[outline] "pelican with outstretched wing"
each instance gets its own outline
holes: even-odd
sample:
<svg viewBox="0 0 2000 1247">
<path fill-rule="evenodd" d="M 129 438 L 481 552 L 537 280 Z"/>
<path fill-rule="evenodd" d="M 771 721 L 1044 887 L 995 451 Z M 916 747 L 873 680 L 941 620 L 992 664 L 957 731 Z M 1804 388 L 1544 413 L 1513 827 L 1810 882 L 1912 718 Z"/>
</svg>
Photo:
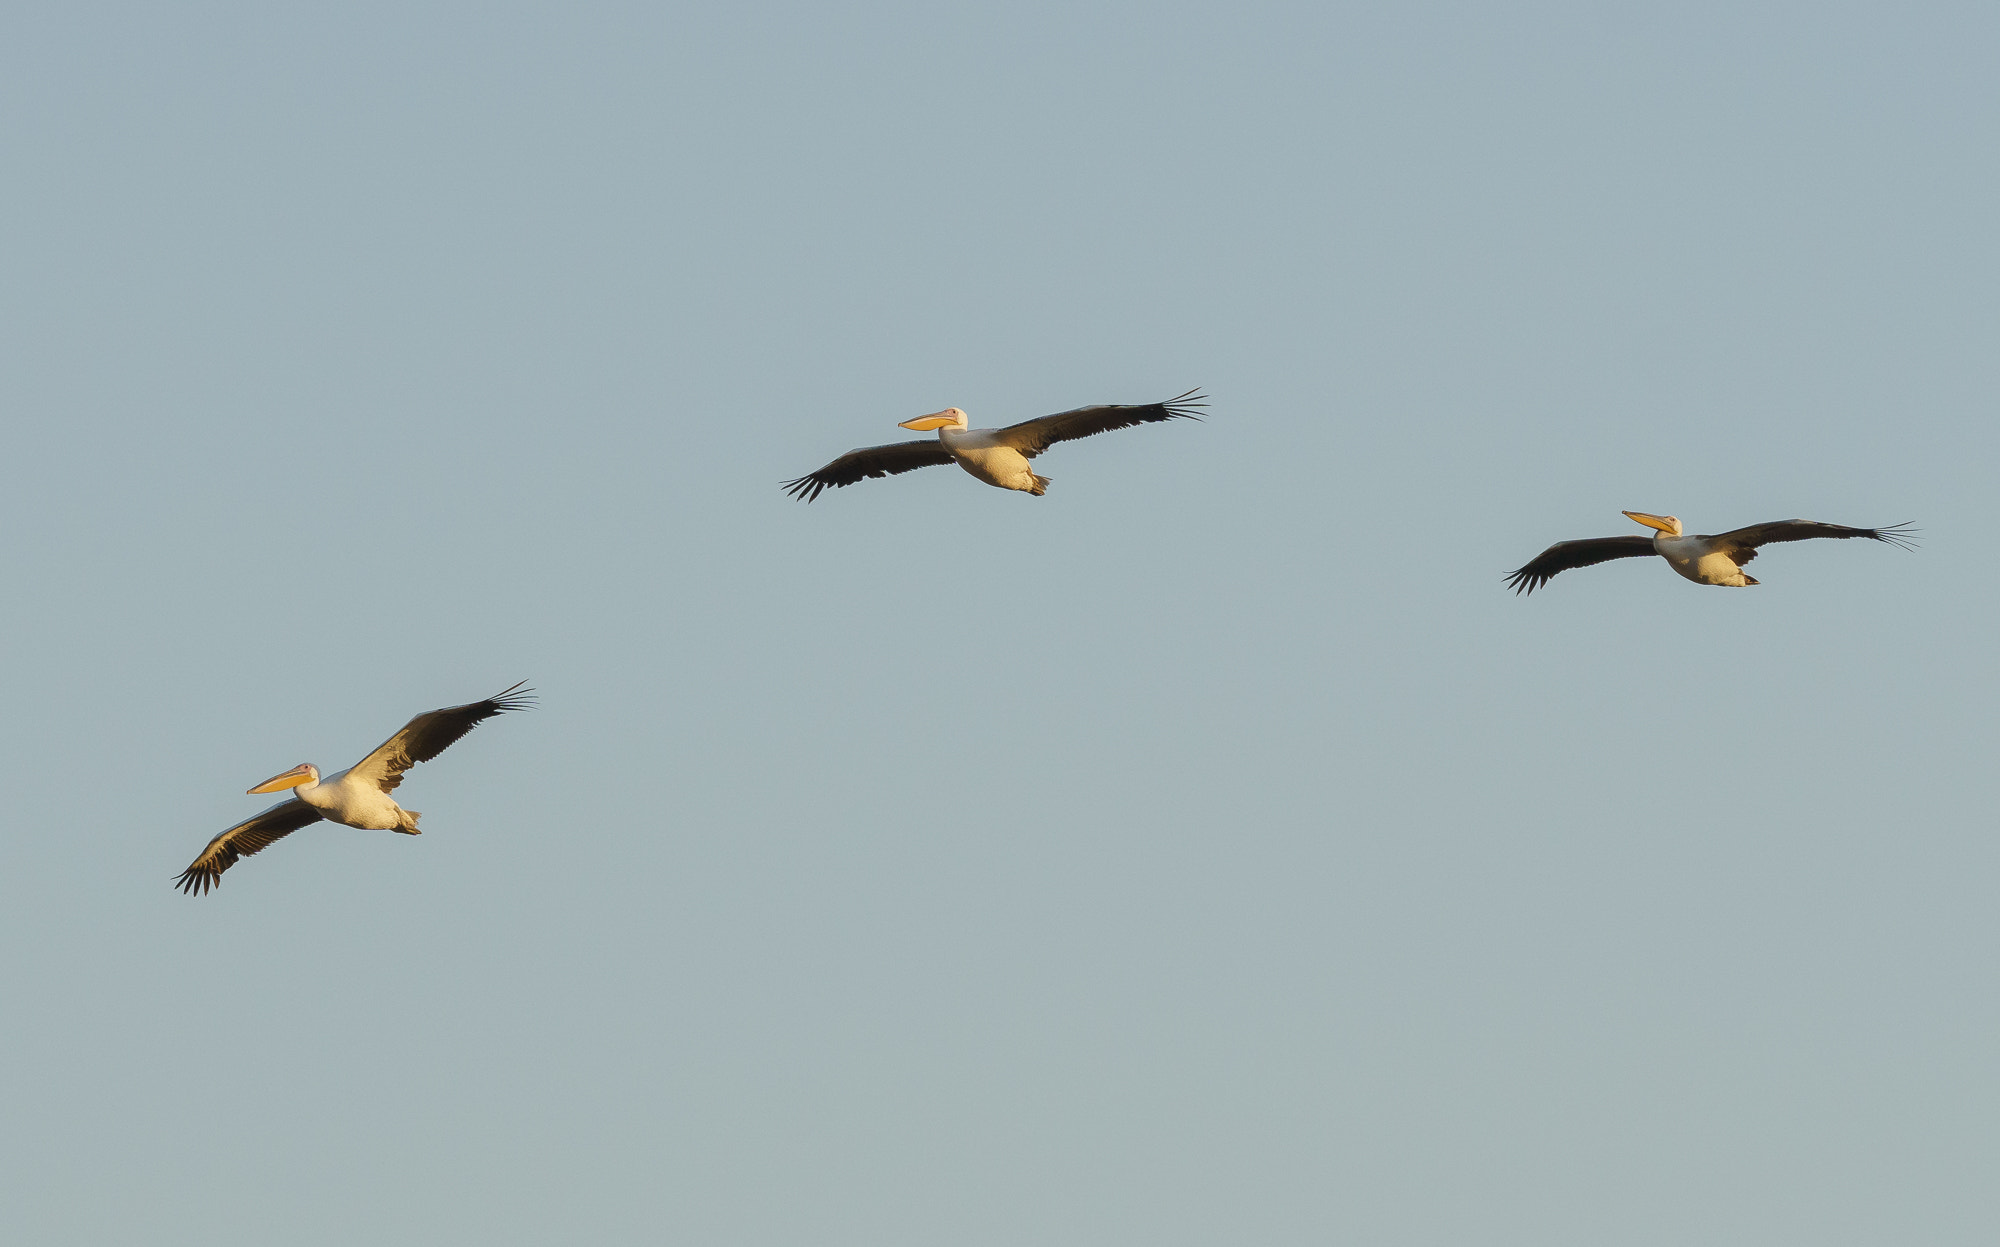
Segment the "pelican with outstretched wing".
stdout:
<svg viewBox="0 0 2000 1247">
<path fill-rule="evenodd" d="M 484 720 L 504 712 L 529 709 L 534 703 L 533 692 L 521 683 L 483 701 L 435 710 L 417 716 L 355 766 L 321 781 L 317 767 L 306 762 L 247 790 L 251 795 L 292 789 L 292 797 L 217 835 L 176 881 L 186 894 L 199 895 L 218 885 L 222 874 L 242 857 L 256 853 L 290 833 L 323 819 L 361 829 L 418 834 L 419 812 L 404 810 L 390 796 L 411 766 L 434 758 Z"/>
<path fill-rule="evenodd" d="M 1867 538 L 1911 550 L 1916 530 L 1906 523 L 1876 529 L 1852 527 L 1797 519 L 1758 524 L 1717 535 L 1685 535 L 1678 518 L 1625 510 L 1624 515 L 1657 531 L 1650 537 L 1635 535 L 1558 542 L 1506 578 L 1516 593 L 1532 593 L 1560 572 L 1616 559 L 1658 554 L 1681 576 L 1703 585 L 1742 587 L 1761 583 L 1741 571 L 1762 545 L 1819 538 L 1847 539 Z"/>
<path fill-rule="evenodd" d="M 1196 410 L 1206 406 L 1205 397 L 1197 389 L 1165 402 L 1145 405 L 1104 405 L 1081 408 L 996 429 L 970 429 L 967 414 L 956 407 L 901 423 L 900 427 L 922 432 L 937 430 L 938 439 L 898 443 L 849 451 L 812 474 L 784 483 L 785 491 L 811 503 L 826 489 L 843 487 L 867 478 L 894 475 L 924 467 L 957 463 L 969 474 L 990 485 L 1042 496 L 1051 480 L 1033 473 L 1029 462 L 1056 443 L 1141 424 L 1200 418 Z"/>
</svg>

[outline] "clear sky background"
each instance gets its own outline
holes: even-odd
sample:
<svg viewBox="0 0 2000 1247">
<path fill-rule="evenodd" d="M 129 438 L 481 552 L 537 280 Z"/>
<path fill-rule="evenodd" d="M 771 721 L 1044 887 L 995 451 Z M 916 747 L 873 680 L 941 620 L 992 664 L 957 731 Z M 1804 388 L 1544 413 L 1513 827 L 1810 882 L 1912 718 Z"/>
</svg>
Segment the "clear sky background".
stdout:
<svg viewBox="0 0 2000 1247">
<path fill-rule="evenodd" d="M 1988 1244 L 2000 1237 L 2000 856 L 1992 817 L 2000 365 L 2000 19 L 1991 5 L 18 5 L 0 17 L 4 747 L 10 899 L 0 910 L 0 1204 L 16 1242 L 77 1243 L 1317 1244 Z M 321 825 L 241 864 L 202 900 L 170 883 L 215 832 L 262 807 L 244 788 L 302 760 L 344 768 L 419 710 L 477 699 L 528 677 L 542 708 L 488 722 L 395 794 L 427 817 L 421 839 Z M 992 425 L 1094 402 L 1155 402 L 1196 385 L 1213 395 L 1210 418 L 1057 447 L 1040 500 L 936 469 L 795 503 L 777 485 L 948 404 Z M 1700 590 L 1640 560 L 1575 572 L 1522 599 L 1501 578 L 1555 539 L 1636 532 L 1620 508 L 1676 513 L 1698 532 L 1787 517 L 1924 527 L 1921 552 L 1830 541 L 1768 550 L 1753 591 Z"/>
</svg>

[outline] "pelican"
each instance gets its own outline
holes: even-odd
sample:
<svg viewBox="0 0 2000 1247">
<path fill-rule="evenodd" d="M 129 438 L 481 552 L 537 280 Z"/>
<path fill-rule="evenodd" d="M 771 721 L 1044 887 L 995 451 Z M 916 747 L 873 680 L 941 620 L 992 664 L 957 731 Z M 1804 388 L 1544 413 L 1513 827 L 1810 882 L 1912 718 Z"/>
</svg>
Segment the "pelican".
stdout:
<svg viewBox="0 0 2000 1247">
<path fill-rule="evenodd" d="M 1799 519 L 1763 523 L 1716 535 L 1685 535 L 1679 518 L 1625 510 L 1625 516 L 1656 531 L 1652 537 L 1633 535 L 1558 542 L 1506 578 L 1516 593 L 1531 593 L 1562 571 L 1620 558 L 1659 554 L 1681 576 L 1703 585 L 1742 587 L 1758 585 L 1759 581 L 1743 573 L 1742 566 L 1755 558 L 1761 545 L 1819 538 L 1866 538 L 1912 550 L 1914 529 L 1907 523 L 1875 529 L 1850 527 Z"/>
<path fill-rule="evenodd" d="M 1206 407 L 1205 396 L 1193 390 L 1166 402 L 1146 405 L 1104 405 L 1080 408 L 996 429 L 971 429 L 965 412 L 955 407 L 900 423 L 899 427 L 921 432 L 937 430 L 937 440 L 905 442 L 851 450 L 812 474 L 784 483 L 783 487 L 791 496 L 812 502 L 825 490 L 853 484 L 864 478 L 894 475 L 928 466 L 955 463 L 986 484 L 1041 496 L 1051 481 L 1032 472 L 1029 462 L 1054 444 L 1140 424 L 1184 418 L 1199 419 L 1194 409 Z"/>
<path fill-rule="evenodd" d="M 242 857 L 257 853 L 285 835 L 323 819 L 361 829 L 418 834 L 419 812 L 402 809 L 390 796 L 412 765 L 434 758 L 484 720 L 504 712 L 529 709 L 534 703 L 533 690 L 523 688 L 523 681 L 483 701 L 421 713 L 352 768 L 321 781 L 317 767 L 306 762 L 246 790 L 252 795 L 292 789 L 291 797 L 218 834 L 176 881 L 184 893 L 197 896 L 218 885 L 222 874 Z"/>
</svg>

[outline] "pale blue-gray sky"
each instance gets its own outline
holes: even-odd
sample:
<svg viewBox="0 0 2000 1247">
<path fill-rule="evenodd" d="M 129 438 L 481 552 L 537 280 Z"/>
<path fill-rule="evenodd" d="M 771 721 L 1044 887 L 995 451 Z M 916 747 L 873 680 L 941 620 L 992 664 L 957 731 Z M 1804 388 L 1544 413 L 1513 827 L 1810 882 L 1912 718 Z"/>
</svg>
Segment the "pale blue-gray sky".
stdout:
<svg viewBox="0 0 2000 1247">
<path fill-rule="evenodd" d="M 1990 778 L 1999 564 L 1989 538 L 2000 334 L 2000 16 L 1984 5 L 323 6 L 14 4 L 0 20 L 0 285 L 8 712 L 0 722 L 13 896 L 0 913 L 0 1184 L 12 1235 L 33 1243 L 813 1243 L 1986 1244 L 1998 1234 L 2000 878 Z M 427 815 L 421 840 L 327 827 L 294 836 L 193 901 L 169 883 L 211 834 L 260 806 L 241 790 L 300 759 L 344 767 L 410 715 L 528 677 L 543 708 L 486 724 L 396 794 Z M 793 503 L 777 484 L 947 404 L 994 424 L 1092 402 L 1149 402 L 1202 385 L 1212 418 L 1058 447 L 1040 500 L 936 470 Z M 1924 526 L 1923 550 L 1817 542 L 1767 552 L 1756 591 L 1699 590 L 1636 560 L 1567 575 L 1524 600 L 1501 577 L 1554 539 L 1633 531 L 1620 508 L 1673 512 L 1701 531 L 1790 516 Z"/>
</svg>

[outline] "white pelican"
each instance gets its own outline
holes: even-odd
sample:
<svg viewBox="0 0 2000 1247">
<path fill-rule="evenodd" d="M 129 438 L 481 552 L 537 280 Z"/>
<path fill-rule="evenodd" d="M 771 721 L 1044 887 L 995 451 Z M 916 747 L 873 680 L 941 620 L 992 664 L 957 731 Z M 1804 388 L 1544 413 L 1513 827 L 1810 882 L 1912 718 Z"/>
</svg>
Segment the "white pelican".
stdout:
<svg viewBox="0 0 2000 1247">
<path fill-rule="evenodd" d="M 1145 405 L 1103 405 L 1076 409 L 996 429 L 970 429 L 967 414 L 956 407 L 900 423 L 899 427 L 919 431 L 937 430 L 938 439 L 862 448 L 846 453 L 812 474 L 784 483 L 787 492 L 810 503 L 825 489 L 843 487 L 868 477 L 879 477 L 955 462 L 976 479 L 998 487 L 1042 495 L 1051 481 L 1032 472 L 1028 462 L 1056 443 L 1141 424 L 1183 418 L 1200 419 L 1194 410 L 1207 404 L 1198 390 L 1164 402 Z"/>
<path fill-rule="evenodd" d="M 1678 518 L 1624 510 L 1623 515 L 1657 531 L 1652 537 L 1633 535 L 1559 542 L 1507 577 L 1507 582 L 1518 593 L 1531 593 L 1562 571 L 1620 558 L 1660 554 L 1679 575 L 1703 585 L 1743 587 L 1761 583 L 1741 570 L 1765 544 L 1820 538 L 1868 538 L 1911 550 L 1914 531 L 1907 523 L 1877 529 L 1857 528 L 1798 519 L 1757 524 L 1718 535 L 1684 535 Z"/>
<path fill-rule="evenodd" d="M 221 875 L 241 857 L 253 854 L 288 834 L 322 819 L 357 828 L 419 834 L 419 812 L 404 810 L 390 796 L 411 766 L 435 757 L 485 719 L 506 712 L 531 708 L 534 691 L 522 688 L 525 681 L 483 701 L 421 713 L 352 768 L 321 781 L 316 766 L 306 762 L 247 790 L 251 795 L 292 789 L 292 797 L 217 835 L 176 881 L 185 893 L 198 895 L 219 884 Z"/>
</svg>

